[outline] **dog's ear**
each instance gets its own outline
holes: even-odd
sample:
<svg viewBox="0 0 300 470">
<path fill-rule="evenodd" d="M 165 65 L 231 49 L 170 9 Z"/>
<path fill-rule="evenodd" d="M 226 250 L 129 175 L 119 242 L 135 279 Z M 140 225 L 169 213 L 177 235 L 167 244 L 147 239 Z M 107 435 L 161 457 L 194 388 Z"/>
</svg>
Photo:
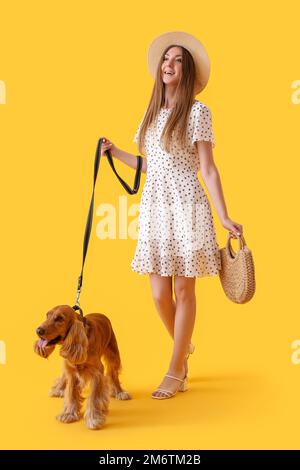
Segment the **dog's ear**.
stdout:
<svg viewBox="0 0 300 470">
<path fill-rule="evenodd" d="M 74 320 L 70 329 L 63 343 L 60 351 L 60 355 L 74 364 L 78 364 L 86 362 L 87 357 L 88 343 L 88 339 L 82 322 L 78 320 Z"/>
</svg>

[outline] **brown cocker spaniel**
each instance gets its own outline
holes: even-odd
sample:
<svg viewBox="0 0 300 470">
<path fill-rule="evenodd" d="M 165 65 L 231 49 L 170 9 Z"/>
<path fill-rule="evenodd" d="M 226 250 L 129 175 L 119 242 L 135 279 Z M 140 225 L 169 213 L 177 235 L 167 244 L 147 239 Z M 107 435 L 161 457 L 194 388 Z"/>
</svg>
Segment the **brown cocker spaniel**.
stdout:
<svg viewBox="0 0 300 470">
<path fill-rule="evenodd" d="M 56 345 L 61 345 L 60 354 L 64 359 L 63 373 L 56 381 L 50 391 L 50 396 L 57 397 L 64 397 L 64 407 L 62 413 L 57 418 L 60 422 L 68 423 L 80 420 L 80 410 L 83 400 L 81 392 L 86 384 L 90 382 L 90 391 L 84 416 L 87 427 L 91 429 L 99 429 L 104 424 L 108 411 L 109 395 L 121 400 L 131 399 L 129 393 L 123 390 L 120 384 L 119 375 L 121 368 L 121 360 L 115 335 L 110 321 L 104 314 L 94 313 L 86 315 L 83 322 L 77 312 L 70 305 L 59 305 L 48 311 L 46 320 L 37 328 L 36 332 L 40 338 L 34 345 L 34 351 L 42 357 L 47 358 L 53 351 Z M 103 357 L 106 368 L 106 376 L 104 372 L 104 366 L 101 360 Z"/>
</svg>

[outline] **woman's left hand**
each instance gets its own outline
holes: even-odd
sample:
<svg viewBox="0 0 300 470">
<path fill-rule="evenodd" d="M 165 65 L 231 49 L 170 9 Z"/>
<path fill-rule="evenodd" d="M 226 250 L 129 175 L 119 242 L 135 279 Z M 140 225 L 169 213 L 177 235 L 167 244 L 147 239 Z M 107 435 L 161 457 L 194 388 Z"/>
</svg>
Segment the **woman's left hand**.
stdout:
<svg viewBox="0 0 300 470">
<path fill-rule="evenodd" d="M 223 227 L 228 230 L 233 238 L 236 238 L 242 235 L 243 235 L 243 226 L 240 224 L 236 222 L 235 222 L 228 217 L 222 221 L 221 222 Z"/>
</svg>

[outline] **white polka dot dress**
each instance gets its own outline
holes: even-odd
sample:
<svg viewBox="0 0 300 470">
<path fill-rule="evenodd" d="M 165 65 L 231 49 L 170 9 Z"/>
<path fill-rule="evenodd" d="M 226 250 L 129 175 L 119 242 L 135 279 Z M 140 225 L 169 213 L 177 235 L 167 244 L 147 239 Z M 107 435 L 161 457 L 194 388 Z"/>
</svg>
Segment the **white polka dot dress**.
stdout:
<svg viewBox="0 0 300 470">
<path fill-rule="evenodd" d="M 193 144 L 198 140 L 212 141 L 213 148 L 215 146 L 210 109 L 204 104 L 195 99 L 190 113 L 188 127 L 188 146 L 182 150 L 174 142 L 170 153 L 164 151 L 160 145 L 160 138 L 171 108 L 161 108 L 156 124 L 147 129 L 144 146 L 147 159 L 147 167 L 146 178 L 139 207 L 138 228 L 138 238 L 134 256 L 131 265 L 132 271 L 142 274 L 155 273 L 165 277 L 175 275 L 189 277 L 216 276 L 221 268 L 221 261 L 212 212 L 208 198 L 197 176 L 197 172 L 200 168 L 197 147 Z M 141 122 L 134 137 L 136 143 L 141 126 Z"/>
</svg>

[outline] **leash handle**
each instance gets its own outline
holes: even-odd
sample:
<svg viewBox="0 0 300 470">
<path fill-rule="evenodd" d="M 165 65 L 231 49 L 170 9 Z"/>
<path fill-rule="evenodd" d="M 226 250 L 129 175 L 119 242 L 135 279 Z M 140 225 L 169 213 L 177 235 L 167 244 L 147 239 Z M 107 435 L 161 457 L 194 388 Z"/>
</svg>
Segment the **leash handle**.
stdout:
<svg viewBox="0 0 300 470">
<path fill-rule="evenodd" d="M 127 192 L 132 195 L 137 193 L 140 185 L 140 181 L 142 166 L 142 157 L 139 155 L 137 155 L 138 161 L 137 160 L 137 165 L 133 189 L 131 189 L 129 185 L 120 177 L 115 168 L 110 150 L 109 149 L 104 153 L 106 153 L 108 161 L 113 171 Z"/>
<path fill-rule="evenodd" d="M 94 166 L 94 170 L 93 187 L 91 200 L 87 219 L 84 237 L 83 246 L 83 256 L 81 272 L 78 278 L 78 282 L 76 296 L 76 300 L 75 304 L 73 308 L 80 311 L 80 318 L 83 319 L 83 312 L 80 306 L 79 300 L 82 286 L 83 278 L 83 270 L 89 242 L 92 225 L 93 212 L 94 208 L 94 200 L 95 186 L 97 178 L 100 163 L 101 155 L 101 147 L 103 142 L 103 138 L 100 138 L 98 142 L 95 155 Z M 104 153 L 107 155 L 108 161 L 113 171 L 124 188 L 128 193 L 132 195 L 137 193 L 140 185 L 140 181 L 142 166 L 142 157 L 139 155 L 137 155 L 137 165 L 133 189 L 123 180 L 117 172 L 114 165 L 112 156 L 109 149 Z"/>
</svg>

